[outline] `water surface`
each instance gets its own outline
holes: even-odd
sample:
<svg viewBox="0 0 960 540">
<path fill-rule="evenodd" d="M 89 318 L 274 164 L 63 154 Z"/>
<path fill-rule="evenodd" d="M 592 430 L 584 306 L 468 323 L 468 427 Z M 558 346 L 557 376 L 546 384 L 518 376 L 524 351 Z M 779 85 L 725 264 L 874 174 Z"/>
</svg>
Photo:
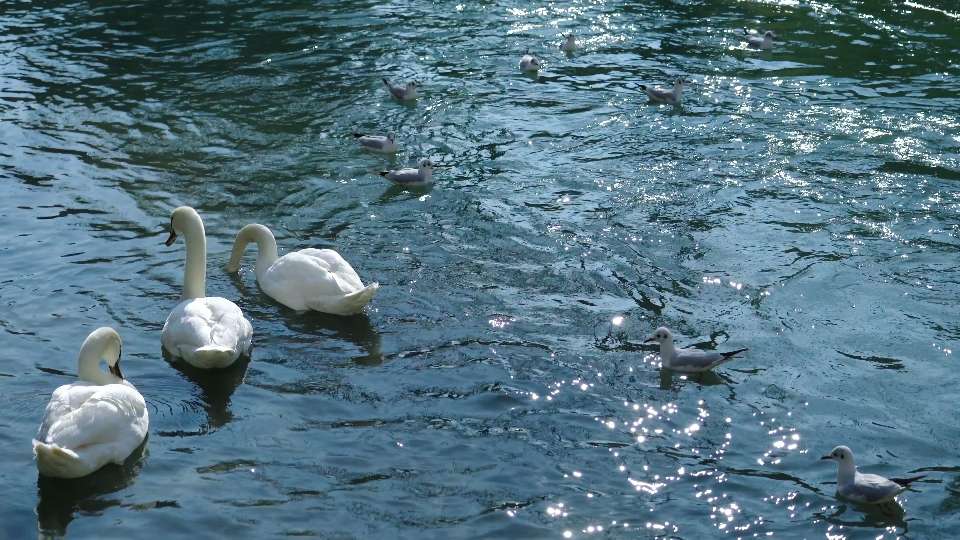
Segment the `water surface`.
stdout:
<svg viewBox="0 0 960 540">
<path fill-rule="evenodd" d="M 0 228 L 0 322 L 4 360 L 0 369 L 0 479 L 8 495 L 0 512 L 0 539 L 50 536 L 131 538 L 162 529 L 169 538 L 310 536 L 325 538 L 954 538 L 960 524 L 956 359 L 960 286 L 960 14 L 951 1 L 912 2 L 398 2 L 64 3 L 55 7 L 0 1 Z M 52 389 L 75 379 L 77 350 L 88 332 L 102 324 L 117 327 L 124 339 L 124 373 L 144 394 L 152 416 L 148 444 L 127 463 L 78 482 L 38 481 L 29 445 Z M 160 328 L 180 294 L 184 245 L 163 247 L 170 210 L 184 203 L 199 209 L 208 233 L 208 293 L 237 301 L 255 326 L 252 360 L 223 374 L 197 373 L 166 361 L 160 349 Z M 258 291 L 249 255 L 239 277 L 223 272 L 233 234 L 250 221 L 270 225 L 282 249 L 334 247 L 381 289 L 366 316 L 343 318 L 292 313 Z M 902 497 L 903 512 L 874 513 L 833 499 L 835 467 L 816 460 L 838 443 L 850 445 L 867 471 L 890 475 L 921 471 L 930 478 Z M 662 377 L 643 339 L 658 325 L 670 326 L 682 344 L 751 349 L 742 359 L 703 378 Z M 431 190 L 408 192 L 386 186 L 375 172 L 424 158 L 443 165 Z M 679 109 L 646 105 L 638 84 L 666 84 L 681 75 L 693 82 Z M 357 151 L 350 133 L 395 131 L 405 150 L 393 159 Z M 380 77 L 422 82 L 421 100 L 408 106 L 388 99 Z M 772 52 L 745 51 L 743 28 L 776 30 L 781 40 Z M 535 79 L 518 73 L 517 60 L 526 49 L 543 56 L 547 67 Z M 567 30 L 576 31 L 583 50 L 569 58 L 555 48 Z"/>
</svg>

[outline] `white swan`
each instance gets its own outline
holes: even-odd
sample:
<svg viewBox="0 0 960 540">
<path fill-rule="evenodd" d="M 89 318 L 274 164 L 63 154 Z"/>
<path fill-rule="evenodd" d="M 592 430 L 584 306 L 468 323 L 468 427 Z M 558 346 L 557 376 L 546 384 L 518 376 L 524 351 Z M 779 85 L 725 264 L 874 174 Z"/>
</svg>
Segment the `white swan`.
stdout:
<svg viewBox="0 0 960 540">
<path fill-rule="evenodd" d="M 43 420 L 33 443 L 33 450 L 39 472 L 45 476 L 64 478 L 76 478 L 88 475 L 109 463 L 122 464 L 144 440 L 148 431 L 149 417 L 143 397 L 132 384 L 123 379 L 120 367 L 122 343 L 119 334 L 112 328 L 102 327 L 89 334 L 81 348 L 79 358 L 79 382 L 60 386 L 54 391 L 45 411 Z M 109 372 L 100 371 L 99 364 L 101 360 L 106 362 Z"/>
<path fill-rule="evenodd" d="M 198 368 L 222 368 L 230 365 L 240 356 L 249 350 L 252 340 L 252 327 L 236 304 L 222 297 L 205 297 L 206 257 L 205 231 L 201 218 L 193 208 L 184 206 L 174 210 L 171 216 L 170 235 L 166 242 L 166 246 L 173 245 L 179 233 L 184 236 L 186 245 L 186 259 L 182 300 L 172 311 L 165 322 L 161 336 L 163 347 L 171 354 Z"/>
<path fill-rule="evenodd" d="M 328 249 L 306 249 L 289 253 L 278 258 L 277 244 L 273 234 L 267 227 L 259 224 L 249 224 L 242 228 L 237 235 L 227 267 L 227 272 L 235 272 L 239 270 L 241 259 L 248 243 L 256 242 L 258 249 L 255 271 L 258 283 L 264 292 L 279 302 L 294 310 L 313 310 L 336 315 L 352 315 L 358 313 L 375 295 L 379 287 L 378 283 L 373 283 L 365 287 L 355 270 L 336 251 Z"/>
</svg>

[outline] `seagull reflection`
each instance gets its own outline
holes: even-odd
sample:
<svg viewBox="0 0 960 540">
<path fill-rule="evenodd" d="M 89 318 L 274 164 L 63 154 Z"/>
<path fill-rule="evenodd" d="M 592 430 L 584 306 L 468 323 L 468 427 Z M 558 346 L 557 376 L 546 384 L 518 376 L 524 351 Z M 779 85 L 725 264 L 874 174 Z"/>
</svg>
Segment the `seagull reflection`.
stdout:
<svg viewBox="0 0 960 540">
<path fill-rule="evenodd" d="M 888 527 L 898 527 L 902 529 L 903 533 L 907 533 L 907 524 L 905 520 L 905 511 L 898 501 L 895 500 L 880 504 L 862 504 L 847 502 L 837 505 L 833 514 L 819 513 L 814 514 L 831 524 L 854 528 L 867 528 L 884 529 Z M 858 521 L 839 519 L 842 515 L 846 513 L 848 509 L 852 509 L 862 514 L 862 519 Z"/>
<path fill-rule="evenodd" d="M 249 355 L 243 355 L 228 367 L 220 369 L 200 369 L 173 358 L 164 349 L 163 354 L 169 363 L 187 379 L 197 385 L 201 392 L 200 396 L 208 418 L 207 427 L 213 429 L 221 427 L 230 422 L 233 418 L 229 408 L 231 395 L 243 381 L 250 361 Z"/>
<path fill-rule="evenodd" d="M 65 536 L 68 524 L 73 520 L 75 512 L 100 512 L 110 507 L 121 505 L 121 498 L 103 498 L 102 496 L 122 490 L 133 483 L 147 454 L 146 449 L 149 434 L 142 444 L 132 452 L 122 465 L 109 464 L 89 475 L 75 479 L 62 479 L 47 477 L 40 475 L 37 481 L 39 500 L 36 510 L 38 518 L 38 538 L 43 539 L 61 538 Z"/>
</svg>

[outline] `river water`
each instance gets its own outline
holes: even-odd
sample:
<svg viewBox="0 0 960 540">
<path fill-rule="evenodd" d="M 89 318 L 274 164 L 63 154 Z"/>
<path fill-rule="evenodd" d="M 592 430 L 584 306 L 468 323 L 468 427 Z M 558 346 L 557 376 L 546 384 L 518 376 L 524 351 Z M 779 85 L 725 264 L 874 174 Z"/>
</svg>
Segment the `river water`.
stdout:
<svg viewBox="0 0 960 540">
<path fill-rule="evenodd" d="M 260 538 L 288 536 L 331 538 L 956 538 L 960 527 L 960 480 L 957 355 L 960 344 L 960 6 L 950 1 L 598 2 L 537 2 L 66 2 L 50 6 L 0 1 L 0 300 L 0 457 L 0 539 L 58 536 L 77 538 Z M 77 350 L 92 328 L 116 327 L 124 339 L 124 374 L 145 395 L 152 421 L 143 454 L 78 482 L 38 480 L 29 445 L 53 388 L 75 380 Z M 168 362 L 161 352 L 160 329 L 181 292 L 183 245 L 162 246 L 171 208 L 184 204 L 198 208 L 208 231 L 208 294 L 234 299 L 254 325 L 251 361 L 225 373 L 197 373 Z M 336 248 L 380 291 L 365 316 L 345 318 L 291 312 L 258 290 L 249 253 L 239 277 L 223 271 L 235 231 L 251 221 L 271 226 L 282 249 Z M 836 465 L 817 459 L 839 443 L 852 447 L 863 470 L 886 475 L 927 474 L 896 508 L 874 511 L 834 499 Z M 660 324 L 671 327 L 681 344 L 751 350 L 710 376 L 662 377 L 656 350 L 640 344 Z M 440 164 L 433 189 L 412 192 L 388 187 L 375 172 L 424 158 Z M 664 85 L 681 75 L 691 81 L 682 107 L 649 105 L 638 85 Z M 350 133 L 393 131 L 404 147 L 395 158 L 360 152 Z M 422 97 L 413 105 L 391 101 L 379 80 L 420 80 Z M 779 34 L 773 51 L 746 50 L 743 27 Z M 545 60 L 538 78 L 519 74 L 516 62 L 527 48 Z M 576 31 L 582 49 L 570 58 L 557 51 L 561 32 Z"/>
</svg>

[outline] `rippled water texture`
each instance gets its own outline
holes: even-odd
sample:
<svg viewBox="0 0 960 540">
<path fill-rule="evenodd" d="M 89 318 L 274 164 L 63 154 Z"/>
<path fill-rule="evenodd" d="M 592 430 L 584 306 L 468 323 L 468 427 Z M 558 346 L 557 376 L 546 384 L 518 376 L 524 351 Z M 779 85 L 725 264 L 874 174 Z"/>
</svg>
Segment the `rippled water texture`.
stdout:
<svg viewBox="0 0 960 540">
<path fill-rule="evenodd" d="M 956 538 L 960 525 L 960 481 L 957 358 L 960 336 L 960 7 L 948 0 L 836 2 L 441 2 L 69 3 L 56 7 L 0 1 L 0 262 L 0 372 L 1 538 L 64 534 L 78 538 L 138 538 L 157 530 L 169 538 L 262 538 L 293 534 L 329 538 L 894 538 Z M 38 481 L 29 445 L 52 389 L 75 379 L 77 351 L 85 335 L 101 324 L 117 327 L 124 338 L 124 373 L 147 397 L 151 433 L 142 454 L 80 482 Z M 161 324 L 180 296 L 184 244 L 163 247 L 170 209 L 183 203 L 198 208 L 209 232 L 208 293 L 236 300 L 256 328 L 251 361 L 223 374 L 196 373 L 165 361 L 159 344 Z M 233 234 L 250 221 L 268 224 L 283 248 L 334 247 L 381 290 L 367 315 L 348 319 L 292 313 L 259 292 L 249 253 L 239 278 L 223 271 Z M 895 512 L 875 512 L 834 500 L 835 465 L 816 460 L 838 443 L 852 446 L 863 469 L 885 475 L 928 474 Z M 673 328 L 681 344 L 750 348 L 748 355 L 704 378 L 661 377 L 656 352 L 640 344 L 660 324 Z M 442 165 L 430 190 L 410 192 L 388 187 L 376 172 L 424 157 Z M 680 75 L 692 81 L 682 108 L 648 105 L 638 85 L 667 83 Z M 357 151 L 350 133 L 395 131 L 405 150 L 394 159 Z M 422 82 L 420 101 L 406 106 L 389 99 L 380 77 Z M 743 28 L 778 32 L 773 51 L 747 51 Z M 547 64 L 538 78 L 519 74 L 516 62 L 527 48 Z M 575 30 L 583 48 L 570 58 L 557 51 L 561 31 Z"/>
</svg>

